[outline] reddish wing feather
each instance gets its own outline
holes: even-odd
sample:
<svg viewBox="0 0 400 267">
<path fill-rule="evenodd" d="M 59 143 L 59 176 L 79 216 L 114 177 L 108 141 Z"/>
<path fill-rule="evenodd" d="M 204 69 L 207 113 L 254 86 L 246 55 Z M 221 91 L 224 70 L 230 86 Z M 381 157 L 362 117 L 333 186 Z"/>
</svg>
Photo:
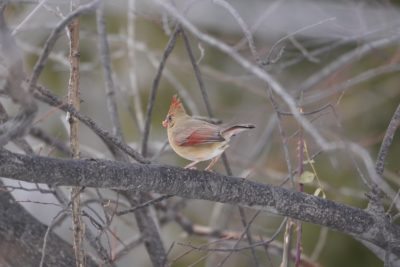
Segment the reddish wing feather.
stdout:
<svg viewBox="0 0 400 267">
<path fill-rule="evenodd" d="M 203 127 L 192 130 L 188 129 L 188 130 L 183 132 L 177 136 L 176 141 L 177 145 L 182 146 L 198 145 L 210 143 L 221 142 L 226 140 L 220 135 L 219 128 L 210 126 L 207 127 L 203 126 Z"/>
</svg>

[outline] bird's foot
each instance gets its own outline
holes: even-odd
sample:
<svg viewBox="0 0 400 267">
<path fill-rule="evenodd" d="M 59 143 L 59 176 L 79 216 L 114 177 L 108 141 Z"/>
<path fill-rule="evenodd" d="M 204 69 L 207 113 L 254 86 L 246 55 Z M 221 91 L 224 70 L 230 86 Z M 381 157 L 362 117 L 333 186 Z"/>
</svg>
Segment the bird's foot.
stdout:
<svg viewBox="0 0 400 267">
<path fill-rule="evenodd" d="M 195 166 L 185 166 L 184 169 L 195 170 L 197 170 L 197 167 Z"/>
<path fill-rule="evenodd" d="M 212 169 L 219 159 L 220 158 L 220 154 L 219 156 L 213 158 L 210 163 L 205 169 L 205 171 L 214 172 Z"/>
<path fill-rule="evenodd" d="M 194 170 L 197 168 L 195 166 L 198 162 L 199 164 L 199 161 L 195 161 L 193 162 L 192 162 L 184 167 L 184 169 L 190 169 Z"/>
</svg>

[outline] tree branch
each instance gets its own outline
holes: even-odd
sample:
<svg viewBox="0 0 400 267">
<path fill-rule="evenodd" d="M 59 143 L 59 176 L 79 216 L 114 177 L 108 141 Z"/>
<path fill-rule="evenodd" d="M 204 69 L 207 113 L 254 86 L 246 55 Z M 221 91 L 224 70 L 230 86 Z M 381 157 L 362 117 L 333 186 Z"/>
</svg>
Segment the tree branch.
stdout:
<svg viewBox="0 0 400 267">
<path fill-rule="evenodd" d="M 378 174 L 378 175 L 382 175 L 384 170 L 384 166 L 388 152 L 393 140 L 395 132 L 400 125 L 400 105 L 399 105 L 396 110 L 390 122 L 386 132 L 377 158 L 376 165 L 376 170 Z"/>
<path fill-rule="evenodd" d="M 95 0 L 87 4 L 81 6 L 71 13 L 56 26 L 46 41 L 42 53 L 34 66 L 29 82 L 28 89 L 31 93 L 35 88 L 40 75 L 44 68 L 51 51 L 54 47 L 56 42 L 67 25 L 73 20 L 81 15 L 91 12 L 96 9 L 98 4 L 99 4 L 99 0 Z"/>
<path fill-rule="evenodd" d="M 12 197 L 8 192 L 0 192 L 0 266 L 39 266 L 43 251 L 43 237 L 46 233 L 47 227 L 38 221 L 16 201 Z M 44 262 L 45 266 L 54 266 L 67 267 L 74 266 L 75 262 L 74 257 L 74 253 L 71 245 L 63 240 L 54 233 L 50 232 L 47 238 L 46 255 Z M 86 263 L 88 267 L 95 266 L 99 266 L 89 256 Z"/>
<path fill-rule="evenodd" d="M 104 13 L 104 4 L 102 3 L 97 11 L 97 23 L 99 38 L 99 44 L 100 55 L 105 77 L 107 100 L 107 108 L 109 112 L 111 122 L 113 126 L 113 135 L 123 141 L 124 140 L 120 122 L 118 115 L 117 104 L 115 96 L 114 84 L 112 78 L 108 42 L 106 32 Z M 154 219 L 152 218 L 150 210 L 147 208 L 142 208 L 134 212 L 135 217 L 137 224 L 142 236 L 143 241 L 150 259 L 154 267 L 166 267 L 167 257 L 160 234 Z M 147 197 L 141 192 L 125 192 L 125 197 L 135 206 L 143 201 Z M 113 151 L 114 157 L 120 161 L 129 162 L 129 160 L 126 154 L 120 153 L 120 151 Z"/>
<path fill-rule="evenodd" d="M 171 54 L 175 46 L 176 40 L 180 32 L 180 28 L 177 24 L 174 31 L 171 35 L 169 40 L 164 50 L 155 78 L 153 79 L 152 86 L 149 97 L 147 106 L 145 122 L 142 140 L 141 152 L 144 158 L 147 156 L 147 145 L 150 132 L 152 115 L 154 105 L 162 73 L 169 55 Z"/>
<path fill-rule="evenodd" d="M 16 154 L 3 149 L 0 152 L 0 176 L 29 182 L 73 186 L 98 187 L 125 190 L 139 190 L 145 192 L 153 191 L 163 194 L 171 194 L 190 199 L 200 199 L 233 204 L 238 204 L 262 209 L 278 215 L 285 216 L 320 225 L 354 236 L 362 240 L 368 241 L 379 247 L 386 249 L 390 244 L 394 255 L 400 256 L 400 228 L 377 216 L 370 212 L 299 192 L 295 192 L 282 188 L 254 182 L 240 178 L 226 176 L 216 173 L 183 169 L 177 167 L 161 165 L 149 165 L 102 160 L 69 160 L 45 157 Z"/>
<path fill-rule="evenodd" d="M 31 93 L 25 91 L 23 87 L 23 82 L 26 75 L 24 70 L 22 57 L 20 52 L 13 37 L 12 37 L 5 20 L 4 14 L 6 3 L 0 3 L 0 54 L 7 70 L 7 76 L 4 88 L 5 93 L 9 95 L 13 101 L 20 105 L 20 110 L 16 116 L 0 125 L 0 146 L 4 146 L 10 141 L 23 137 L 27 132 L 31 126 L 32 123 L 38 110 L 37 105 L 33 98 Z"/>
<path fill-rule="evenodd" d="M 104 142 L 107 146 L 111 148 L 110 150 L 113 151 L 113 146 L 117 147 L 126 153 L 131 157 L 137 161 L 143 163 L 149 163 L 151 162 L 144 158 L 139 153 L 119 139 L 113 136 L 108 132 L 104 130 L 94 121 L 90 118 L 77 111 L 73 106 L 63 102 L 58 97 L 53 94 L 47 89 L 41 86 L 36 86 L 34 96 L 39 100 L 52 106 L 59 108 L 59 109 L 69 113 L 78 119 L 100 137 Z"/>
</svg>

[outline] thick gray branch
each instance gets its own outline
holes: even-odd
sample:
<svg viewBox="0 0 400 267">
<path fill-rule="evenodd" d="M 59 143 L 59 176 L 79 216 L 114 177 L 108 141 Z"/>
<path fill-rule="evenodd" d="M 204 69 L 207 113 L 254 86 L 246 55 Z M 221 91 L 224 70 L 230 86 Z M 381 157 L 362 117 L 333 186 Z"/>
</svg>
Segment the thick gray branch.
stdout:
<svg viewBox="0 0 400 267">
<path fill-rule="evenodd" d="M 44 239 L 47 227 L 39 222 L 26 211 L 19 203 L 14 200 L 8 192 L 0 192 L 0 266 L 38 266 L 41 259 Z M 67 267 L 74 266 L 75 261 L 72 246 L 63 240 L 54 233 L 50 232 L 47 238 L 47 244 L 45 253 L 44 266 L 52 266 Z M 89 257 L 86 262 L 87 266 L 98 266 Z"/>
<path fill-rule="evenodd" d="M 253 207 L 261 207 L 265 210 L 273 213 L 328 227 L 354 236 L 360 239 L 368 241 L 385 250 L 390 242 L 393 254 L 400 256 L 400 230 L 398 226 L 389 224 L 387 219 L 379 217 L 369 212 L 324 199 L 274 186 L 254 182 L 240 178 L 226 176 L 216 173 L 193 170 L 189 170 L 171 166 L 128 163 L 103 160 L 70 160 L 17 154 L 4 150 L 0 150 L 0 176 L 36 183 L 43 183 L 57 185 L 98 187 L 125 190 L 139 190 L 145 192 L 153 191 L 163 194 L 171 194 L 190 199 L 201 199 L 219 202 L 243 205 Z"/>
</svg>

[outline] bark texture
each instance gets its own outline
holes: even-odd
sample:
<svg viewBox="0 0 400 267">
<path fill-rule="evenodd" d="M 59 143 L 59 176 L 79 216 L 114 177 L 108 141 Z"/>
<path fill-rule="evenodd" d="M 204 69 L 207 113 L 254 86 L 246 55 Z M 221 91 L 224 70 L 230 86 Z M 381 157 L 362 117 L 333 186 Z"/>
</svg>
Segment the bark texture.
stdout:
<svg viewBox="0 0 400 267">
<path fill-rule="evenodd" d="M 400 239 L 400 227 L 390 223 L 388 219 L 370 211 L 356 208 L 303 193 L 296 192 L 266 184 L 259 183 L 240 178 L 226 176 L 216 173 L 184 169 L 172 166 L 128 163 L 113 161 L 92 159 L 82 160 L 72 160 L 35 156 L 30 156 L 12 153 L 6 150 L 0 150 L 0 176 L 17 179 L 22 181 L 60 185 L 96 187 L 125 190 L 151 191 L 163 194 L 170 194 L 190 199 L 200 199 L 259 208 L 280 215 L 328 227 L 341 232 L 352 235 L 359 239 L 369 242 L 385 250 L 390 245 L 391 250 L 395 255 L 400 256 L 400 249 L 397 245 Z"/>
</svg>

